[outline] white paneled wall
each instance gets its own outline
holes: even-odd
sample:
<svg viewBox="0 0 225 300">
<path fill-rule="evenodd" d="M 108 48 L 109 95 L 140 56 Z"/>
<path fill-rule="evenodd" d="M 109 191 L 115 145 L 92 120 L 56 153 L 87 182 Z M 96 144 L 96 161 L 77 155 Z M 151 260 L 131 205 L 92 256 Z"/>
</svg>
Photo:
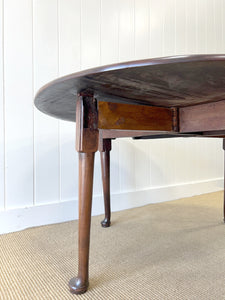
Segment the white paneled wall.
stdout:
<svg viewBox="0 0 225 300">
<path fill-rule="evenodd" d="M 48 117 L 35 109 L 34 112 L 34 165 L 35 169 L 34 174 L 34 204 L 36 205 L 59 201 L 60 179 L 60 165 L 59 142 L 59 121 Z M 59 72 L 59 40 L 58 13 L 59 13 L 57 0 L 50 0 L 46 1 L 42 0 L 33 1 L 33 26 L 30 23 L 30 27 L 33 27 L 33 82 L 35 92 L 45 83 L 57 77 Z"/>
<path fill-rule="evenodd" d="M 8 0 L 4 2 L 4 28 L 3 32 L 4 46 L 4 101 L 5 105 L 4 109 L 5 129 L 5 208 L 8 209 L 15 207 L 22 207 L 33 204 L 33 110 L 32 99 L 33 94 L 32 73 L 32 67 L 33 63 L 32 58 L 32 2 L 28 0 Z"/>
<path fill-rule="evenodd" d="M 5 194 L 4 185 L 5 185 L 4 170 L 5 166 L 4 161 L 4 91 L 3 86 L 4 88 L 3 79 L 4 68 L 3 61 L 3 54 L 4 56 L 3 47 L 3 0 L 0 0 L 0 210 L 4 210 L 4 192 Z"/>
<path fill-rule="evenodd" d="M 59 50 L 59 76 L 61 76 L 81 70 L 81 1 L 59 0 L 58 5 L 58 10 L 60 13 L 58 14 Z M 60 191 L 60 201 L 67 200 L 73 200 L 77 198 L 78 182 L 77 156 L 74 150 L 75 148 L 75 140 L 74 138 L 75 134 L 74 125 L 69 122 L 61 121 L 59 127 L 59 136 L 60 142 L 59 147 L 60 162 L 60 168 L 59 172 L 60 177 L 59 181 Z"/>
<path fill-rule="evenodd" d="M 75 126 L 71 123 L 56 120 L 41 113 L 33 107 L 33 98 L 37 90 L 48 81 L 63 75 L 96 66 L 129 60 L 172 55 L 202 53 L 225 53 L 225 2 L 221 0 L 50 0 L 0 0 L 0 233 L 18 230 L 26 227 L 69 220 L 77 217 L 77 191 L 78 187 L 77 156 L 75 152 Z M 111 174 L 112 208 L 115 210 L 222 189 L 223 171 L 223 157 L 221 140 L 181 138 L 177 139 L 150 140 L 134 141 L 130 139 L 113 140 L 113 149 L 111 153 Z M 93 214 L 103 213 L 103 205 L 99 154 L 96 154 Z"/>
</svg>

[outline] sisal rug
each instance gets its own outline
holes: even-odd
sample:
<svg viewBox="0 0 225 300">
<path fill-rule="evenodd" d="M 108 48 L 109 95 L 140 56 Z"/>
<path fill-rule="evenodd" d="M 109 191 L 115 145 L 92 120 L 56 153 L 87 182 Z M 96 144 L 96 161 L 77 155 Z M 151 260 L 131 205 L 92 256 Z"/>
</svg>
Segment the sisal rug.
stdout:
<svg viewBox="0 0 225 300">
<path fill-rule="evenodd" d="M 0 236 L 0 300 L 37 299 L 89 299 L 93 300 L 128 299 L 158 299 L 162 300 L 169 299 L 173 300 L 177 299 L 216 300 L 225 299 L 225 225 L 222 220 L 222 204 L 223 192 L 219 192 L 158 204 L 153 204 L 112 214 L 112 228 L 102 229 L 100 223 L 102 216 L 92 217 L 90 264 L 90 286 L 88 292 L 80 296 L 71 295 L 67 286 L 69 279 L 75 275 L 77 267 L 77 233 L 78 225 L 76 221 L 30 229 L 15 233 Z"/>
</svg>

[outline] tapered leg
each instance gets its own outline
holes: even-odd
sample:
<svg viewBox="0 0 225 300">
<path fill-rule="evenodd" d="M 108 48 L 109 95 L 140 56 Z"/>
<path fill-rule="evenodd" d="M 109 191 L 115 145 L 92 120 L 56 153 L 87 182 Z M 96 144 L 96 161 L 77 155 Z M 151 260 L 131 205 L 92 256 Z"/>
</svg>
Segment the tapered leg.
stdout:
<svg viewBox="0 0 225 300">
<path fill-rule="evenodd" d="M 110 225 L 111 214 L 110 201 L 110 157 L 111 143 L 111 139 L 100 139 L 99 142 L 99 148 L 101 159 L 102 182 L 103 186 L 104 206 L 105 208 L 105 217 L 103 221 L 101 223 L 102 227 L 109 227 Z"/>
<path fill-rule="evenodd" d="M 224 156 L 224 199 L 223 210 L 224 224 L 225 222 L 225 154 Z M 225 139 L 223 139 L 223 150 L 225 150 Z"/>
<path fill-rule="evenodd" d="M 93 180 L 94 157 L 95 153 L 79 153 L 79 258 L 78 277 L 70 279 L 69 285 L 71 292 L 79 294 L 83 293 L 87 290 L 88 286 L 89 254 L 90 235 L 91 215 L 92 198 Z"/>
<path fill-rule="evenodd" d="M 99 153 L 101 154 L 101 165 L 102 173 L 103 191 L 104 199 L 105 213 L 105 217 L 103 221 L 101 223 L 102 227 L 109 227 L 110 225 L 111 214 L 110 201 L 110 152 L 108 151 L 107 151 Z"/>
<path fill-rule="evenodd" d="M 72 293 L 79 294 L 86 292 L 89 280 L 89 253 L 90 237 L 91 215 L 92 197 L 93 181 L 94 159 L 95 153 L 98 148 L 97 110 L 97 104 L 95 99 L 90 95 L 79 95 L 77 103 L 76 120 L 76 147 L 79 154 L 79 230 L 78 253 L 79 257 L 78 276 L 70 280 L 69 285 L 70 290 Z"/>
</svg>

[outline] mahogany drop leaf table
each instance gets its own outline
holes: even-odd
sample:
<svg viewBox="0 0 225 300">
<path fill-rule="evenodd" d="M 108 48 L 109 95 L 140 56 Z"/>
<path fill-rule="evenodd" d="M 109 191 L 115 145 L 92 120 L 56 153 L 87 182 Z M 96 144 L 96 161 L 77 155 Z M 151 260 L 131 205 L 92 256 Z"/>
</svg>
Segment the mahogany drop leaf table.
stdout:
<svg viewBox="0 0 225 300">
<path fill-rule="evenodd" d="M 111 140 L 122 137 L 145 138 L 186 137 L 190 136 L 205 137 L 225 137 L 225 55 L 195 55 L 158 58 L 127 62 L 95 68 L 76 73 L 54 80 L 40 89 L 35 98 L 35 105 L 41 111 L 51 116 L 70 121 L 76 121 L 76 148 L 79 153 L 79 257 L 78 276 L 70 280 L 69 285 L 71 292 L 78 294 L 84 293 L 88 287 L 90 230 L 94 160 L 95 153 L 98 149 L 101 154 L 102 175 L 105 207 L 105 218 L 102 222 L 103 227 L 110 227 L 110 160 Z"/>
</svg>

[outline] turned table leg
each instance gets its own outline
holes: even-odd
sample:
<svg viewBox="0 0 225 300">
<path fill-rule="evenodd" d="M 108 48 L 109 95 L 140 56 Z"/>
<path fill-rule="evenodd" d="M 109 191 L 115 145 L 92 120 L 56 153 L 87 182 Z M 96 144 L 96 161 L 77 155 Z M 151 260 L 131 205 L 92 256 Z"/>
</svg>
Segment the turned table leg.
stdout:
<svg viewBox="0 0 225 300">
<path fill-rule="evenodd" d="M 85 293 L 88 287 L 89 275 L 89 255 L 90 237 L 91 215 L 93 181 L 94 159 L 95 153 L 98 148 L 97 110 L 97 104 L 95 99 L 90 95 L 79 95 L 77 103 L 76 120 L 76 147 L 79 154 L 79 230 L 78 253 L 79 257 L 78 276 L 70 280 L 69 285 L 70 290 L 72 293 L 79 294 Z"/>
<path fill-rule="evenodd" d="M 103 185 L 104 207 L 105 207 L 105 217 L 103 221 L 101 223 L 102 227 L 109 227 L 110 225 L 111 214 L 110 201 L 110 157 L 111 143 L 111 139 L 103 139 L 100 144 L 99 147 L 100 154 L 101 158 L 102 181 Z"/>
<path fill-rule="evenodd" d="M 90 231 L 91 219 L 92 194 L 93 182 L 94 157 L 95 153 L 79 153 L 79 240 L 78 244 L 79 250 L 79 256 L 78 277 L 70 279 L 69 285 L 71 292 L 79 294 L 84 292 L 88 289 L 89 257 Z"/>
</svg>

